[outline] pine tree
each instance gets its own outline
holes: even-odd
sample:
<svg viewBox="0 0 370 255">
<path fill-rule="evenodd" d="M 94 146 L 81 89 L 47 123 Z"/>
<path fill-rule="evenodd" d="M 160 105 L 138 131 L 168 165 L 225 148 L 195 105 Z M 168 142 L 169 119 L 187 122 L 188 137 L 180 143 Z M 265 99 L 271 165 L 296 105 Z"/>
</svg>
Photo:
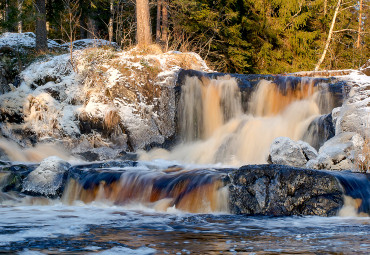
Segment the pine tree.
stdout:
<svg viewBox="0 0 370 255">
<path fill-rule="evenodd" d="M 36 5 L 36 50 L 39 51 L 45 52 L 48 50 L 47 41 L 46 19 L 46 9 L 45 0 L 35 0 Z"/>
<path fill-rule="evenodd" d="M 150 20 L 149 5 L 149 4 L 148 0 L 136 0 L 136 13 L 137 29 L 137 33 L 136 35 L 137 39 L 137 43 L 139 47 L 145 47 L 151 44 Z"/>
</svg>

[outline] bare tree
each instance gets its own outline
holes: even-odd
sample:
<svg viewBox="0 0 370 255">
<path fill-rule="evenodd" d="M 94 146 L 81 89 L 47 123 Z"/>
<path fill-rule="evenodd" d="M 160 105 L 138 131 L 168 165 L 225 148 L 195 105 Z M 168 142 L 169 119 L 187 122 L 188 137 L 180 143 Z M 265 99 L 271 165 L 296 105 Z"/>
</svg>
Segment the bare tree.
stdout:
<svg viewBox="0 0 370 255">
<path fill-rule="evenodd" d="M 79 0 L 63 0 L 64 7 L 66 11 L 66 18 L 68 25 L 68 30 L 63 27 L 62 28 L 63 30 L 66 34 L 69 40 L 70 44 L 69 46 L 70 50 L 70 60 L 72 67 L 74 71 L 77 71 L 74 65 L 73 58 L 73 42 L 75 39 L 78 26 L 80 19 L 79 4 Z"/>
<path fill-rule="evenodd" d="M 47 40 L 46 19 L 46 7 L 45 0 L 35 0 L 36 14 L 36 51 L 44 51 L 44 52 L 48 50 Z"/>
<path fill-rule="evenodd" d="M 324 49 L 324 50 L 321 57 L 315 67 L 315 71 L 318 71 L 320 66 L 325 58 L 327 51 L 329 47 L 330 42 L 332 37 L 333 31 L 335 25 L 337 14 L 338 14 L 341 3 L 341 0 L 338 0 L 337 4 L 332 21 L 328 36 Z"/>
<path fill-rule="evenodd" d="M 148 0 L 136 0 L 136 11 L 137 31 L 136 36 L 138 47 L 143 47 L 147 46 L 151 44 L 151 38 L 150 21 L 149 4 Z"/>
</svg>

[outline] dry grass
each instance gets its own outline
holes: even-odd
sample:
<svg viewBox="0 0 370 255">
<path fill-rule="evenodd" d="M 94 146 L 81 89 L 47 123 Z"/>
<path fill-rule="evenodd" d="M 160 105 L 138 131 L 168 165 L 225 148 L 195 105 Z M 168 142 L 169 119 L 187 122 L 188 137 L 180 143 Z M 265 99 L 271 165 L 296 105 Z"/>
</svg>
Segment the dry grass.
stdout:
<svg viewBox="0 0 370 255">
<path fill-rule="evenodd" d="M 132 56 L 141 55 L 152 55 L 163 54 L 163 52 L 160 45 L 156 44 L 152 44 L 145 47 L 139 48 L 135 46 L 134 48 L 128 50 Z"/>
<path fill-rule="evenodd" d="M 119 115 L 117 110 L 115 109 L 107 112 L 104 117 L 104 125 L 106 129 L 111 130 L 115 130 L 115 129 L 121 121 L 121 119 Z"/>
<path fill-rule="evenodd" d="M 360 171 L 364 173 L 369 172 L 370 172 L 370 138 L 366 138 L 364 143 L 363 148 L 360 154 L 358 155 L 356 160 L 356 164 Z"/>
</svg>

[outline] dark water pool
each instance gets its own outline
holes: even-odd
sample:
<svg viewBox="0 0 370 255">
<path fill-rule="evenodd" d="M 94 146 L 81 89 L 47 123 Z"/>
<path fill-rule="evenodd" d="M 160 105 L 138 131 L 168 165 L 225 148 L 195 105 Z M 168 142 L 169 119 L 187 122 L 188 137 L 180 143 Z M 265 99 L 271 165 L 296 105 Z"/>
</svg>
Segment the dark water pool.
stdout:
<svg viewBox="0 0 370 255">
<path fill-rule="evenodd" d="M 169 213 L 161 213 L 139 206 L 125 208 L 103 204 L 67 206 L 62 204 L 41 206 L 11 206 L 1 205 L 0 210 L 0 254 L 139 254 L 370 254 L 370 218 L 312 217 L 253 217 L 218 214 L 187 214 L 174 210 Z"/>
</svg>

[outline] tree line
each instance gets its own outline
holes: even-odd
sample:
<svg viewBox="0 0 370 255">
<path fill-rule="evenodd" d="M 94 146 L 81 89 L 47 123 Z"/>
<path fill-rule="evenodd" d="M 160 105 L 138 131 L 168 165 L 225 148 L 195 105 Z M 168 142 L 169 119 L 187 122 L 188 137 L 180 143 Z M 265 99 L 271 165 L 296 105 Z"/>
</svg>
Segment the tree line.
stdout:
<svg viewBox="0 0 370 255">
<path fill-rule="evenodd" d="M 152 42 L 158 44 L 165 50 L 193 51 L 199 53 L 215 70 L 223 72 L 252 73 L 281 73 L 308 70 L 358 68 L 370 58 L 369 17 L 370 0 L 150 0 L 3 0 L 0 5 L 0 28 L 2 32 L 16 32 L 35 31 L 39 38 L 38 47 L 44 50 L 46 37 L 56 40 L 65 41 L 88 38 L 100 38 L 115 42 L 124 49 L 138 45 L 144 47 Z"/>
</svg>

